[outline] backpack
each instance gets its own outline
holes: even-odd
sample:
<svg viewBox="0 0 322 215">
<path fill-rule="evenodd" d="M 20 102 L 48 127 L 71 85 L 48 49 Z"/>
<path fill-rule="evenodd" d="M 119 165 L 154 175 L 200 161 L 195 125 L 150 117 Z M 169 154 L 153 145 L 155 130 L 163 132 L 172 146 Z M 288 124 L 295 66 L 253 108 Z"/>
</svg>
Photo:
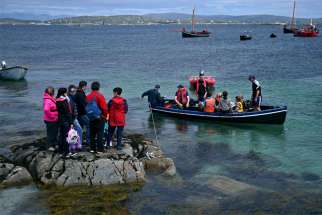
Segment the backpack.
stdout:
<svg viewBox="0 0 322 215">
<path fill-rule="evenodd" d="M 66 139 L 67 143 L 70 145 L 74 145 L 79 144 L 80 140 L 80 138 L 76 130 L 72 128 L 72 129 L 69 130 L 68 135 Z"/>
<path fill-rule="evenodd" d="M 92 121 L 96 119 L 99 119 L 101 115 L 101 111 L 96 101 L 96 97 L 94 97 L 94 99 L 87 104 L 86 109 L 87 115 L 90 121 Z"/>
</svg>

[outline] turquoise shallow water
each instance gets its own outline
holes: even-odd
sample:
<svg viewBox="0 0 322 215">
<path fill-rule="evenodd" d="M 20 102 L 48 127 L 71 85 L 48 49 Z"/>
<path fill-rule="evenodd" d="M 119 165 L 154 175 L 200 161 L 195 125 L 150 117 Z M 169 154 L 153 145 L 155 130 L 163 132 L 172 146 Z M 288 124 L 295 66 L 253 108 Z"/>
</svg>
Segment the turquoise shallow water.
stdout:
<svg viewBox="0 0 322 215">
<path fill-rule="evenodd" d="M 159 141 L 165 153 L 176 162 L 179 177 L 174 180 L 154 178 L 139 192 L 134 194 L 127 204 L 132 211 L 148 215 L 152 206 L 147 204 L 139 209 L 138 205 L 143 205 L 136 199 L 153 199 L 153 204 L 158 204 L 155 214 L 169 213 L 178 209 L 172 203 L 184 204 L 189 203 L 189 207 L 198 208 L 203 205 L 194 198 L 205 199 L 215 195 L 201 183 L 219 174 L 281 192 L 287 187 L 292 187 L 299 192 L 309 189 L 305 186 L 320 188 L 322 173 L 322 120 L 322 84 L 322 37 L 314 38 L 295 38 L 290 35 L 282 35 L 280 26 L 226 25 L 218 25 L 208 26 L 215 35 L 207 39 L 182 39 L 178 33 L 168 32 L 172 29 L 177 29 L 181 26 L 171 25 L 167 26 L 88 26 L 84 27 L 70 26 L 0 26 L 0 60 L 5 59 L 8 64 L 23 64 L 30 68 L 26 81 L 18 83 L 0 82 L 0 128 L 1 134 L 0 147 L 4 147 L 24 139 L 31 139 L 44 131 L 44 127 L 41 118 L 41 95 L 45 87 L 49 85 L 60 87 L 83 80 L 101 80 L 103 93 L 110 98 L 112 87 L 121 86 L 130 105 L 127 131 L 143 133 L 151 138 L 154 134 L 150 115 L 147 111 L 146 101 L 139 100 L 140 94 L 158 82 L 161 86 L 161 94 L 173 97 L 177 84 L 182 83 L 187 84 L 188 77 L 202 69 L 217 78 L 217 90 L 228 90 L 231 96 L 239 94 L 250 97 L 250 85 L 247 80 L 248 74 L 255 74 L 263 86 L 264 104 L 288 104 L 289 111 L 284 125 L 218 124 L 214 123 L 179 120 L 171 118 L 156 116 L 156 124 Z M 245 30 L 251 30 L 254 39 L 246 42 L 239 42 L 239 35 Z M 273 31 L 278 36 L 275 40 L 268 37 Z M 222 208 L 230 208 L 224 202 Z"/>
</svg>

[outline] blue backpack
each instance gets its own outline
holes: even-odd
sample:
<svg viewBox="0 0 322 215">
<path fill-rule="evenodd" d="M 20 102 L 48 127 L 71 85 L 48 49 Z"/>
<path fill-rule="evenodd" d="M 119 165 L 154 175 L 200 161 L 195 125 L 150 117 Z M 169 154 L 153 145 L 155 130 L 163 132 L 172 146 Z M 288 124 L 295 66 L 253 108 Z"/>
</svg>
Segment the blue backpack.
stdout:
<svg viewBox="0 0 322 215">
<path fill-rule="evenodd" d="M 87 104 L 86 109 L 87 115 L 90 121 L 92 121 L 96 119 L 99 119 L 101 115 L 101 111 L 96 101 L 96 97 L 94 97 L 94 99 Z"/>
</svg>

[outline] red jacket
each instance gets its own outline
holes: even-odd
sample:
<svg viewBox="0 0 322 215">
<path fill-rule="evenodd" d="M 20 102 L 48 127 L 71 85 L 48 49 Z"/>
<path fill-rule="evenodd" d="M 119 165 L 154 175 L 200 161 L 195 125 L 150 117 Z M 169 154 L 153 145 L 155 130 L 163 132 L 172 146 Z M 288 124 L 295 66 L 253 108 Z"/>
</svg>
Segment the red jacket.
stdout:
<svg viewBox="0 0 322 215">
<path fill-rule="evenodd" d="M 123 98 L 119 96 L 115 96 L 109 101 L 108 105 L 109 121 L 109 125 L 112 126 L 125 126 L 126 114 L 128 111 L 128 105 L 126 99 Z"/>
<path fill-rule="evenodd" d="M 97 91 L 92 91 L 91 93 L 87 95 L 86 100 L 87 98 L 87 102 L 89 102 L 93 100 L 95 96 L 97 104 L 100 109 L 101 109 L 102 113 L 102 116 L 105 120 L 106 118 L 108 113 L 107 108 L 106 100 L 104 96 L 104 95 Z"/>
</svg>

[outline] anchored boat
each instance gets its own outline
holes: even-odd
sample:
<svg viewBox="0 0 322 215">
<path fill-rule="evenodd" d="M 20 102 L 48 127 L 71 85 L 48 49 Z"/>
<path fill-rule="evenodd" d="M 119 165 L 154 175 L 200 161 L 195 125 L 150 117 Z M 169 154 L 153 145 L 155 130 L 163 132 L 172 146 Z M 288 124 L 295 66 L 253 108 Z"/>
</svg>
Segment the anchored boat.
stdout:
<svg viewBox="0 0 322 215">
<path fill-rule="evenodd" d="M 314 24 L 313 26 L 313 22 L 311 18 L 311 23 L 309 25 L 305 25 L 300 29 L 296 31 L 295 30 L 294 36 L 299 37 L 317 37 L 319 34 L 319 30 Z"/>
<path fill-rule="evenodd" d="M 175 102 L 172 100 L 167 100 L 168 104 L 173 104 L 171 105 L 159 106 L 151 107 L 152 112 L 163 114 L 174 117 L 178 117 L 188 119 L 206 120 L 216 122 L 246 123 L 276 124 L 283 124 L 285 121 L 287 113 L 287 106 L 275 106 L 261 105 L 261 111 L 237 112 L 232 112 L 228 113 L 218 112 L 209 113 L 200 111 L 197 107 L 190 107 L 187 109 L 181 109 L 175 106 Z"/>
<path fill-rule="evenodd" d="M 192 30 L 187 32 L 185 28 L 182 29 L 182 37 L 184 38 L 201 37 L 209 37 L 211 33 L 212 32 L 210 32 L 206 29 L 205 29 L 202 31 L 195 31 L 195 8 L 193 8 L 192 21 Z"/>
<path fill-rule="evenodd" d="M 283 31 L 285 34 L 289 33 L 293 33 L 297 30 L 295 20 L 295 15 L 296 1 L 294 1 L 293 6 L 293 11 L 291 20 L 290 24 L 288 24 L 284 25 L 283 30 Z"/>
<path fill-rule="evenodd" d="M 241 41 L 250 40 L 252 39 L 252 36 L 248 34 L 243 34 L 245 35 L 240 35 L 240 39 Z"/>
<path fill-rule="evenodd" d="M 22 80 L 24 79 L 26 74 L 27 74 L 28 68 L 20 66 L 15 66 L 13 67 L 1 67 L 0 70 L 0 79 L 7 80 L 16 80 L 14 81 Z"/>
</svg>

